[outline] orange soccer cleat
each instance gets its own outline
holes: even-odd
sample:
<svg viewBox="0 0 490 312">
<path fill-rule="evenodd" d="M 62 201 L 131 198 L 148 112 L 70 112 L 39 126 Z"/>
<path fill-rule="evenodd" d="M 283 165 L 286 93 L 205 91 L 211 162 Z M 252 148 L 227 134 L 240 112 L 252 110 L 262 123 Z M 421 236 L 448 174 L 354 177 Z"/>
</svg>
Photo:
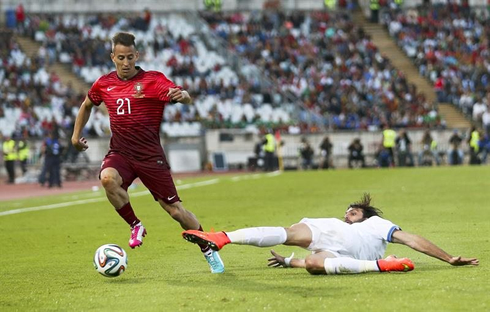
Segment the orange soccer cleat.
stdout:
<svg viewBox="0 0 490 312">
<path fill-rule="evenodd" d="M 199 244 L 208 245 L 212 250 L 217 251 L 221 249 L 225 245 L 231 242 L 227 235 L 223 232 L 219 232 L 215 233 L 211 232 L 204 232 L 196 230 L 187 230 L 182 233 L 183 238 L 192 243 Z"/>
<path fill-rule="evenodd" d="M 406 272 L 410 271 L 414 269 L 414 265 L 412 261 L 410 259 L 406 258 L 401 258 L 399 259 L 395 257 L 391 256 L 390 256 L 385 259 L 383 259 L 377 260 L 377 263 L 380 270 L 380 272 L 390 272 L 395 271 Z"/>
</svg>

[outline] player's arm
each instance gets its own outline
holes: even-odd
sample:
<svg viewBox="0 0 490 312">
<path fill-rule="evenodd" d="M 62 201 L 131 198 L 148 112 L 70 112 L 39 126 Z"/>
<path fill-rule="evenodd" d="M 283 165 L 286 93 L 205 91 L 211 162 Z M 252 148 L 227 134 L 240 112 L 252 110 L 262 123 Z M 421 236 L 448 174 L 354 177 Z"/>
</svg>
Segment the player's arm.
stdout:
<svg viewBox="0 0 490 312">
<path fill-rule="evenodd" d="M 289 257 L 284 257 L 280 255 L 273 250 L 271 250 L 272 257 L 268 259 L 269 263 L 268 262 L 268 266 L 273 267 L 283 267 L 300 268 L 304 268 L 306 267 L 305 263 L 305 259 L 293 258 L 294 254 L 294 253 Z"/>
<path fill-rule="evenodd" d="M 84 137 L 80 137 L 81 133 L 89 118 L 91 114 L 91 111 L 94 105 L 92 101 L 87 96 L 81 105 L 75 121 L 73 133 L 71 140 L 72 145 L 79 151 L 83 151 L 88 148 L 87 141 Z"/>
<path fill-rule="evenodd" d="M 191 104 L 192 102 L 192 100 L 189 94 L 186 90 L 184 90 L 177 88 L 169 88 L 168 97 L 174 102 L 179 102 L 185 104 Z"/>
<path fill-rule="evenodd" d="M 455 257 L 449 254 L 437 246 L 433 243 L 423 237 L 400 230 L 396 230 L 392 236 L 392 242 L 402 244 L 407 246 L 417 251 L 441 260 L 455 266 L 468 265 L 479 265 L 479 260 L 475 258 L 463 258 L 460 256 Z"/>
</svg>

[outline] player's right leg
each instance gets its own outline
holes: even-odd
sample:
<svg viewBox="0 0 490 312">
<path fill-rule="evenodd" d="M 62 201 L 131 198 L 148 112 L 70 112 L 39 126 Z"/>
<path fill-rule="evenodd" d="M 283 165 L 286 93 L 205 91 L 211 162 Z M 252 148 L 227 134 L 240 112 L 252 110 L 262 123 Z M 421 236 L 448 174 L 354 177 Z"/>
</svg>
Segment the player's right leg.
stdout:
<svg viewBox="0 0 490 312">
<path fill-rule="evenodd" d="M 100 174 L 100 179 L 106 193 L 107 198 L 114 207 L 121 218 L 125 220 L 131 228 L 131 236 L 129 242 L 129 246 L 133 248 L 141 246 L 143 242 L 143 238 L 147 233 L 144 227 L 136 216 L 130 203 L 127 191 L 128 188 L 136 176 L 129 164 L 122 156 L 115 154 L 109 154 L 104 160 Z"/>
<path fill-rule="evenodd" d="M 201 244 L 207 244 L 213 250 L 219 250 L 227 244 L 231 244 L 250 245 L 258 247 L 269 247 L 283 244 L 292 246 L 307 247 L 311 244 L 312 234 L 308 226 L 302 223 L 298 223 L 288 228 L 280 227 L 263 227 L 245 228 L 230 232 L 219 232 L 215 233 L 209 232 L 203 232 L 190 230 L 182 232 L 183 238 L 190 242 Z"/>
<path fill-rule="evenodd" d="M 396 271 L 401 272 L 407 272 L 414 269 L 414 265 L 410 259 L 406 258 L 387 257 L 386 259 L 374 260 L 360 260 L 348 257 L 337 257 L 331 253 L 327 252 L 321 252 L 312 255 L 308 255 L 305 260 L 305 265 L 306 269 L 309 273 L 314 275 L 319 274 L 325 274 L 329 275 L 340 274 L 352 274 L 370 272 L 392 272 Z"/>
</svg>

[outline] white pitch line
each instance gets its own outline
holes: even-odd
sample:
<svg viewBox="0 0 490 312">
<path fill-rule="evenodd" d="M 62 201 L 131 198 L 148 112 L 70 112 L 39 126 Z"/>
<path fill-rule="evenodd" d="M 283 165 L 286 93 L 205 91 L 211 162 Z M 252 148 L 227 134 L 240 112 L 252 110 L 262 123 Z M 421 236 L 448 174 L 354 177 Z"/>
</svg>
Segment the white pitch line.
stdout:
<svg viewBox="0 0 490 312">
<path fill-rule="evenodd" d="M 272 177 L 277 176 L 282 174 L 282 171 L 278 170 L 276 171 L 274 171 L 266 174 L 267 177 Z"/>
<path fill-rule="evenodd" d="M 25 208 L 14 209 L 0 212 L 0 217 L 10 215 L 28 212 L 53 209 L 85 204 L 105 201 L 106 200 L 105 196 L 100 198 L 86 199 L 47 205 Z M 203 186 L 215 184 L 219 182 L 219 179 L 211 179 L 211 180 L 181 185 L 176 187 L 177 190 L 190 189 L 190 188 Z M 143 191 L 130 194 L 130 197 L 138 197 L 150 194 L 151 193 L 147 190 Z"/>
<path fill-rule="evenodd" d="M 231 178 L 231 179 L 233 182 L 237 182 L 243 180 L 255 179 L 259 179 L 265 176 L 266 177 L 273 177 L 282 174 L 282 172 L 280 171 L 273 171 L 275 172 L 265 173 L 259 173 L 247 175 L 237 176 Z"/>
</svg>

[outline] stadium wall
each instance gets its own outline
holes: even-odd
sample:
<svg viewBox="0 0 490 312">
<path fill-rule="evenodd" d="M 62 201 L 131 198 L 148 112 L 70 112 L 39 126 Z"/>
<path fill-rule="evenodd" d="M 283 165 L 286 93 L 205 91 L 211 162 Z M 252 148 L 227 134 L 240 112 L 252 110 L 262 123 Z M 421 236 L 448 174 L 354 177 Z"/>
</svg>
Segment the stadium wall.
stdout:
<svg viewBox="0 0 490 312">
<path fill-rule="evenodd" d="M 263 138 L 257 134 L 238 129 L 216 129 L 207 131 L 204 137 L 182 137 L 161 139 L 173 172 L 177 173 L 186 172 L 192 172 L 210 169 L 215 155 L 222 155 L 228 168 L 233 169 L 247 168 L 249 158 L 254 157 L 254 146 Z M 282 150 L 285 166 L 289 168 L 296 168 L 299 164 L 298 152 L 303 136 L 309 141 L 315 152 L 315 163 L 319 164 L 320 152 L 319 146 L 324 137 L 328 135 L 333 145 L 333 163 L 336 168 L 347 168 L 348 146 L 355 138 L 360 138 L 363 145 L 367 164 L 372 165 L 374 161 L 374 155 L 381 143 L 382 135 L 380 131 L 336 131 L 336 132 L 301 135 L 282 135 L 281 139 L 284 143 Z M 92 173 L 97 172 L 101 162 L 109 147 L 109 138 L 89 138 L 89 144 L 90 148 L 85 152 L 91 162 L 87 165 Z M 31 153 L 29 165 L 31 173 L 35 177 L 40 170 L 41 164 L 39 157 L 42 141 L 30 141 Z M 452 134 L 453 130 L 431 130 L 431 135 L 438 143 L 438 150 L 444 154 L 449 147 L 449 138 Z M 422 149 L 421 141 L 424 129 L 407 131 L 412 142 L 412 152 L 416 162 L 419 153 Z M 0 168 L 0 176 L 5 177 L 6 173 L 3 164 Z M 65 169 L 76 164 L 63 163 Z M 460 133 L 467 136 L 466 129 L 461 129 Z M 0 152 L 0 163 L 3 163 L 3 157 Z M 463 143 L 462 146 L 465 150 L 467 144 Z M 18 171 L 17 177 L 21 176 Z M 69 143 L 65 141 L 65 145 Z"/>
</svg>

